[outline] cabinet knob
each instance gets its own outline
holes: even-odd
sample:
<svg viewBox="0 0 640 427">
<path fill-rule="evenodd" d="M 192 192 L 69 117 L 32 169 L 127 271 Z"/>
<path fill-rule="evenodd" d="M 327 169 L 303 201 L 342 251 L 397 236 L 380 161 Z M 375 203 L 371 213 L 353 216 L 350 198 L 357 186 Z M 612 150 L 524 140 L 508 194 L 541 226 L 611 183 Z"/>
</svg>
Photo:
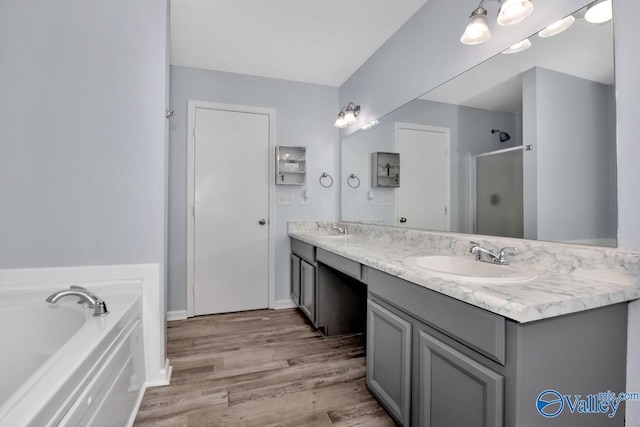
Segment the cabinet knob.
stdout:
<svg viewBox="0 0 640 427">
<path fill-rule="evenodd" d="M 406 223 L 407 221 L 408 220 L 404 217 L 401 217 L 399 220 L 400 223 Z"/>
<path fill-rule="evenodd" d="M 264 219 L 261 219 L 257 222 L 261 225 L 265 225 L 267 223 L 266 219 L 262 218 Z"/>
</svg>

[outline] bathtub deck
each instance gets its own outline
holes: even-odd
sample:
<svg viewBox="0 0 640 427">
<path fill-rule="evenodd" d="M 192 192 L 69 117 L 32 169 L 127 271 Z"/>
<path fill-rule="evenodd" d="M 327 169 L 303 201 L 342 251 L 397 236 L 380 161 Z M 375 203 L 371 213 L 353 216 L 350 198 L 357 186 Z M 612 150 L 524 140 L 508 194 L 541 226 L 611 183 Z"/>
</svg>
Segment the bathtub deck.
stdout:
<svg viewBox="0 0 640 427">
<path fill-rule="evenodd" d="M 137 427 L 273 426 L 396 426 L 392 420 L 369 393 L 365 385 L 365 361 L 363 336 L 323 338 L 296 309 L 274 311 L 266 310 L 207 316 L 168 323 L 168 355 L 173 366 L 171 386 L 151 388 L 147 390 L 135 423 Z"/>
</svg>

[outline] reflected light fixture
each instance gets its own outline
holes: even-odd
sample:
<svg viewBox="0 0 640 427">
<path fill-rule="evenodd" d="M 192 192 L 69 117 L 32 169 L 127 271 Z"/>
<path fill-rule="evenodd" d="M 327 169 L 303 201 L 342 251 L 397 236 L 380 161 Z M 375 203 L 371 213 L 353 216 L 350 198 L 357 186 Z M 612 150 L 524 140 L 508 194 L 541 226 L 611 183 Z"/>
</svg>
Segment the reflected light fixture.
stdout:
<svg viewBox="0 0 640 427">
<path fill-rule="evenodd" d="M 377 120 L 373 120 L 373 121 L 366 125 L 361 128 L 361 129 L 366 130 L 371 129 L 373 127 L 378 125 L 379 123 L 379 121 Z"/>
<path fill-rule="evenodd" d="M 352 102 L 349 102 L 341 111 L 338 115 L 334 126 L 338 128 L 346 128 L 347 126 L 356 122 L 356 119 L 360 113 L 360 106 L 356 105 Z"/>
<path fill-rule="evenodd" d="M 521 52 L 527 49 L 532 45 L 529 39 L 528 38 L 511 46 L 502 52 L 504 54 L 511 54 Z"/>
<path fill-rule="evenodd" d="M 575 18 L 571 15 L 570 15 L 548 26 L 539 32 L 538 35 L 540 37 L 545 38 L 554 36 L 566 30 L 575 22 Z"/>
<path fill-rule="evenodd" d="M 531 14 L 533 10 L 533 3 L 529 0 L 500 0 L 501 5 L 498 14 L 497 21 L 500 26 L 510 26 L 519 23 Z"/>
<path fill-rule="evenodd" d="M 612 19 L 613 15 L 612 8 L 612 4 L 611 0 L 603 0 L 593 4 L 588 7 L 584 17 L 587 22 L 597 24 L 606 22 Z"/>
<path fill-rule="evenodd" d="M 490 39 L 491 35 L 488 25 L 487 18 L 487 10 L 482 7 L 482 2 L 471 14 L 465 31 L 460 40 L 464 45 L 475 45 L 483 43 Z"/>
</svg>

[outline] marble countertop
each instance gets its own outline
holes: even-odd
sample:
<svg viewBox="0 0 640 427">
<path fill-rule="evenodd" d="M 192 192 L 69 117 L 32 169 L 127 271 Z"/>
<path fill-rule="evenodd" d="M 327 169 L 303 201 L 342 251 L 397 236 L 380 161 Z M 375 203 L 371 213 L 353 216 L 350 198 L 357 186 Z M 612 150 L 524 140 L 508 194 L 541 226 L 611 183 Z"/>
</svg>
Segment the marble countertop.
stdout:
<svg viewBox="0 0 640 427">
<path fill-rule="evenodd" d="M 610 268 L 602 263 L 589 265 L 582 261 L 566 271 L 557 268 L 541 269 L 544 264 L 536 263 L 534 270 L 537 278 L 525 282 L 501 284 L 475 283 L 436 277 L 407 265 L 406 259 L 421 255 L 450 255 L 469 256 L 473 255 L 443 249 L 437 245 L 413 244 L 402 239 L 386 239 L 372 233 L 350 235 L 346 238 L 337 237 L 326 229 L 298 229 L 290 227 L 289 236 L 413 283 L 522 323 L 533 321 L 628 301 L 640 298 L 640 281 L 637 274 L 626 266 L 619 268 L 622 263 Z M 564 264 L 576 264 L 564 248 Z M 512 265 L 517 265 L 517 255 L 512 258 Z M 624 260 L 629 259 L 630 255 L 623 252 Z M 430 233 L 440 238 L 444 233 Z M 531 269 L 532 265 L 523 264 L 521 266 Z M 563 245 L 571 249 L 576 245 Z M 576 251 L 585 250 L 581 247 L 576 247 Z M 632 252 L 631 259 L 637 259 Z"/>
</svg>

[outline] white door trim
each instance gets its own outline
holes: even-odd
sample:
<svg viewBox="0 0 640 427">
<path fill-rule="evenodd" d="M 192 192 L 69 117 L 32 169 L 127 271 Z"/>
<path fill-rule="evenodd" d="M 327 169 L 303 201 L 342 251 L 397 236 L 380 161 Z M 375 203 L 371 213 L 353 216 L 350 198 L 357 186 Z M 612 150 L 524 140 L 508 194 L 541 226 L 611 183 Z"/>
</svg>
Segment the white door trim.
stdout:
<svg viewBox="0 0 640 427">
<path fill-rule="evenodd" d="M 195 220 L 193 213 L 195 196 L 195 118 L 196 108 L 209 109 L 269 115 L 269 177 L 275 177 L 275 110 L 270 108 L 236 105 L 194 100 L 188 100 L 187 149 L 187 273 L 186 281 L 187 291 L 187 317 L 193 317 L 195 312 L 194 290 L 195 274 L 195 248 L 194 244 Z M 269 242 L 268 253 L 268 282 L 269 308 L 275 308 L 275 244 L 274 240 L 275 230 L 275 214 L 274 210 L 275 190 L 275 183 L 269 182 L 268 206 L 269 213 L 268 224 L 268 238 Z"/>
<path fill-rule="evenodd" d="M 404 129 L 415 130 L 444 133 L 446 141 L 446 155 L 448 160 L 445 166 L 445 181 L 446 207 L 447 213 L 445 219 L 446 230 L 441 231 L 446 231 L 450 230 L 451 204 L 451 170 L 451 151 L 450 147 L 451 143 L 451 132 L 449 128 L 402 122 L 394 122 L 394 151 L 397 151 L 396 142 L 398 138 L 398 129 Z M 397 210 L 397 206 L 394 200 L 394 226 L 398 215 Z M 400 161 L 400 185 L 402 185 L 402 158 Z M 395 200 L 395 190 L 394 192 L 394 198 Z"/>
</svg>

